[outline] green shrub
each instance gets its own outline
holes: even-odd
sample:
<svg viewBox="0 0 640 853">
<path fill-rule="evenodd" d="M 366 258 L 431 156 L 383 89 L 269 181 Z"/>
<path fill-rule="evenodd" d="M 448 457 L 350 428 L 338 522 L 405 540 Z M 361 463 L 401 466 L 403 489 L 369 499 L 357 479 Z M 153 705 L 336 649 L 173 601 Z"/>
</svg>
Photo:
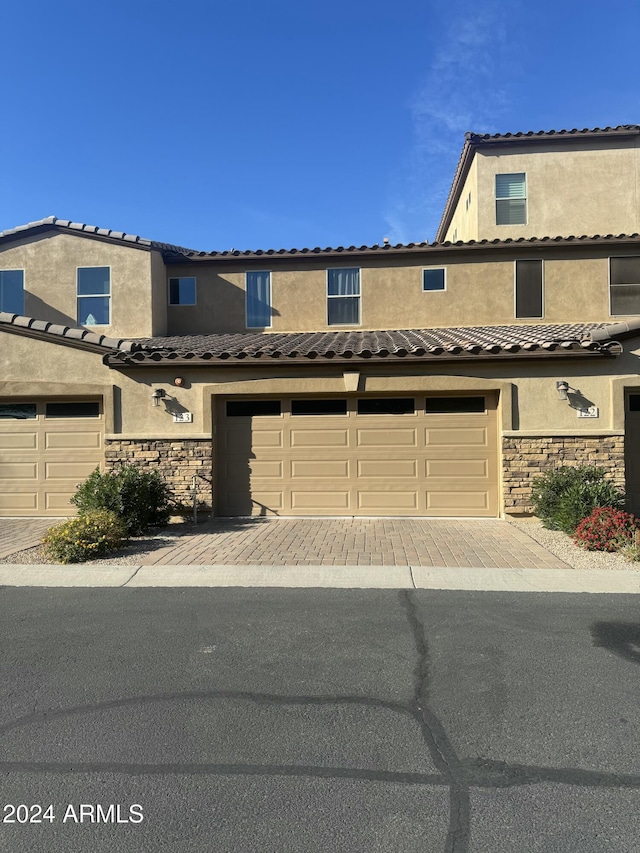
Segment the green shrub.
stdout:
<svg viewBox="0 0 640 853">
<path fill-rule="evenodd" d="M 632 514 L 609 507 L 597 507 L 586 517 L 581 520 L 577 527 L 573 537 L 576 544 L 587 550 L 612 552 L 632 544 L 638 531 L 640 524 L 639 520 Z"/>
<path fill-rule="evenodd" d="M 562 466 L 546 472 L 535 480 L 532 489 L 532 501 L 536 514 L 547 528 L 561 530 L 566 533 L 573 533 L 581 520 L 590 514 L 594 508 L 607 506 L 617 509 L 622 508 L 624 501 L 624 494 L 609 481 L 605 480 L 605 470 L 595 466 L 582 466 L 574 467 Z"/>
<path fill-rule="evenodd" d="M 127 536 L 126 526 L 116 514 L 108 510 L 97 509 L 67 520 L 50 528 L 43 539 L 43 545 L 48 556 L 63 564 L 82 562 L 107 555 L 112 550 L 118 547 Z"/>
<path fill-rule="evenodd" d="M 126 465 L 114 471 L 102 473 L 97 469 L 81 484 L 71 500 L 79 509 L 82 514 L 94 509 L 106 509 L 115 513 L 125 524 L 129 535 L 135 535 L 154 525 L 166 524 L 171 514 L 171 492 L 159 473 L 145 471 L 134 465 Z"/>
</svg>

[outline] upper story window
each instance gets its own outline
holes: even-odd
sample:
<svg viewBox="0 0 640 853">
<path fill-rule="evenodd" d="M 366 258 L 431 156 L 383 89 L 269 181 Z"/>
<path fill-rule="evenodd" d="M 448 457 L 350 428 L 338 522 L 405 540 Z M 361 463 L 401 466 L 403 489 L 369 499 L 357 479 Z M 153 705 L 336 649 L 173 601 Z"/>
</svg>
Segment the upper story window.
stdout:
<svg viewBox="0 0 640 853">
<path fill-rule="evenodd" d="M 77 300 L 78 324 L 82 326 L 110 325 L 110 267 L 83 267 L 77 269 Z"/>
<path fill-rule="evenodd" d="M 169 305 L 196 305 L 196 277 L 179 277 L 169 279 Z"/>
<path fill-rule="evenodd" d="M 271 275 L 269 271 L 251 271 L 246 273 L 246 328 L 267 328 L 271 326 Z"/>
<path fill-rule="evenodd" d="M 495 183 L 496 193 L 496 225 L 522 225 L 527 223 L 527 198 L 526 173 L 509 173 L 507 174 L 497 174 Z"/>
<path fill-rule="evenodd" d="M 610 258 L 610 315 L 640 315 L 640 256 Z"/>
<path fill-rule="evenodd" d="M 24 270 L 5 270 L 0 272 L 0 311 L 15 314 L 24 315 Z"/>
<path fill-rule="evenodd" d="M 423 291 L 444 291 L 446 288 L 446 274 L 444 268 L 432 268 L 430 269 L 423 269 Z"/>
<path fill-rule="evenodd" d="M 338 268 L 327 270 L 327 318 L 328 325 L 360 325 L 360 270 L 356 268 Z"/>
<path fill-rule="evenodd" d="M 515 265 L 515 318 L 542 318 L 544 314 L 543 283 L 543 260 L 516 260 Z"/>
</svg>

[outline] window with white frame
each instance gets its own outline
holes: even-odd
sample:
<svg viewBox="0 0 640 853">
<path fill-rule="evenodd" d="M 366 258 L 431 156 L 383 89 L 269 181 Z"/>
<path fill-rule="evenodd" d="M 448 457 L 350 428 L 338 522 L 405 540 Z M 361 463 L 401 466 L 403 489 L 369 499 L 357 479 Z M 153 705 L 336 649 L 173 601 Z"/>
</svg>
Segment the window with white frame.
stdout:
<svg viewBox="0 0 640 853">
<path fill-rule="evenodd" d="M 640 315 L 640 257 L 636 256 L 610 258 L 610 315 Z"/>
<path fill-rule="evenodd" d="M 24 315 L 24 270 L 4 270 L 0 272 L 0 311 L 12 314 Z"/>
<path fill-rule="evenodd" d="M 428 269 L 423 269 L 423 277 L 422 288 L 424 292 L 443 291 L 446 289 L 446 277 L 445 268 L 430 268 Z"/>
<path fill-rule="evenodd" d="M 248 271 L 246 275 L 246 328 L 267 328 L 271 326 L 271 273 L 267 271 Z"/>
<path fill-rule="evenodd" d="M 496 225 L 518 225 L 527 224 L 527 196 L 526 173 L 507 173 L 505 174 L 496 174 L 495 179 L 496 205 Z"/>
<path fill-rule="evenodd" d="M 77 318 L 79 326 L 110 325 L 110 267 L 82 267 L 77 269 Z"/>
<path fill-rule="evenodd" d="M 177 277 L 169 279 L 169 305 L 196 305 L 196 277 Z"/>
<path fill-rule="evenodd" d="M 542 318 L 544 314 L 543 283 L 543 264 L 542 260 L 531 259 L 533 260 L 516 260 L 515 265 L 515 318 Z"/>
<path fill-rule="evenodd" d="M 327 270 L 327 319 L 328 325 L 360 325 L 360 270 L 356 268 L 337 268 Z"/>
</svg>

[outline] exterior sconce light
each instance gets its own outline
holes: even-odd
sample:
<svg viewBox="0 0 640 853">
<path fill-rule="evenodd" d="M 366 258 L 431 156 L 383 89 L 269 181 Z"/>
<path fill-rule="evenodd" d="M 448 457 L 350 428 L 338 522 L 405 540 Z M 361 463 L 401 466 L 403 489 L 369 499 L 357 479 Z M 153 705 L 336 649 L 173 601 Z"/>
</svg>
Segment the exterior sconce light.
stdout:
<svg viewBox="0 0 640 853">
<path fill-rule="evenodd" d="M 562 401 L 568 400 L 568 395 L 567 393 L 570 387 L 568 382 L 565 380 L 561 380 L 556 382 L 556 387 L 558 395 L 558 399 Z"/>
<path fill-rule="evenodd" d="M 174 385 L 178 387 L 180 387 L 184 385 L 185 381 L 183 377 L 178 376 L 174 378 Z"/>
<path fill-rule="evenodd" d="M 158 407 L 160 399 L 165 398 L 166 394 L 165 390 L 161 388 L 158 388 L 153 391 L 151 395 L 154 407 Z"/>
</svg>

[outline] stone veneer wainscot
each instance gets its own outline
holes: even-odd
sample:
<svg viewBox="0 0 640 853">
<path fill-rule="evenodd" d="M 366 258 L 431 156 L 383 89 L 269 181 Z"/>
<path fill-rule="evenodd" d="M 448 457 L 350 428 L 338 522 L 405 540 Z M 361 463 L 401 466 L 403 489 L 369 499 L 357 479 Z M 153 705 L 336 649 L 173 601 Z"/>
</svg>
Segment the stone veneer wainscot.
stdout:
<svg viewBox="0 0 640 853">
<path fill-rule="evenodd" d="M 534 513 L 530 498 L 533 479 L 547 470 L 561 466 L 595 465 L 607 469 L 606 477 L 612 480 L 621 490 L 625 488 L 624 435 L 619 435 L 594 436 L 552 436 L 548 437 L 518 436 L 505 436 L 502 440 L 504 508 L 505 513 L 512 515 L 529 514 Z"/>
<path fill-rule="evenodd" d="M 177 500 L 191 505 L 193 499 L 192 484 L 194 474 L 197 478 L 198 505 L 211 510 L 212 502 L 212 439 L 105 439 L 105 461 L 107 470 L 113 470 L 124 464 L 133 463 L 146 470 L 159 472 L 165 479 Z"/>
</svg>

